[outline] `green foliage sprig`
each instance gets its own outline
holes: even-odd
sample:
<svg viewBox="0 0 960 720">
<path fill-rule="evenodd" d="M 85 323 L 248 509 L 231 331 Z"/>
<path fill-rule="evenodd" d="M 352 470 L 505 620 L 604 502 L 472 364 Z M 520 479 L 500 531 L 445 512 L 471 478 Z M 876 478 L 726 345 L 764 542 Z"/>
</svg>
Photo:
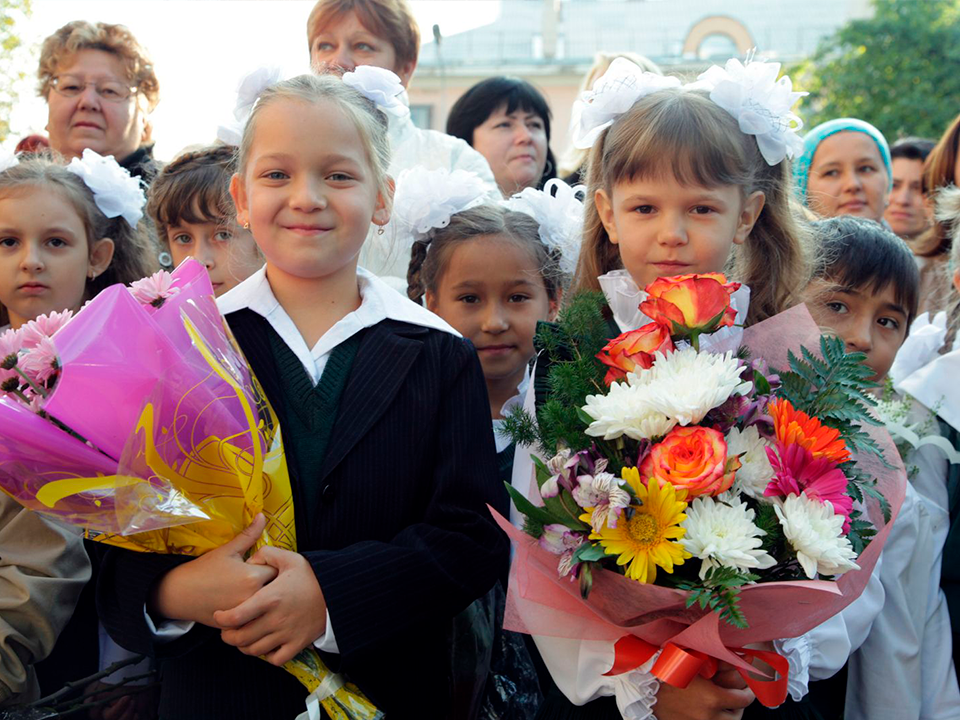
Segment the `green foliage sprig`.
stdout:
<svg viewBox="0 0 960 720">
<path fill-rule="evenodd" d="M 744 573 L 730 567 L 718 566 L 707 570 L 703 579 L 699 581 L 680 581 L 678 588 L 689 592 L 686 602 L 686 607 L 692 607 L 696 602 L 703 609 L 709 608 L 719 614 L 721 619 L 740 629 L 748 628 L 748 624 L 739 605 L 739 590 L 742 586 L 758 581 L 760 576 L 750 573 Z"/>
</svg>

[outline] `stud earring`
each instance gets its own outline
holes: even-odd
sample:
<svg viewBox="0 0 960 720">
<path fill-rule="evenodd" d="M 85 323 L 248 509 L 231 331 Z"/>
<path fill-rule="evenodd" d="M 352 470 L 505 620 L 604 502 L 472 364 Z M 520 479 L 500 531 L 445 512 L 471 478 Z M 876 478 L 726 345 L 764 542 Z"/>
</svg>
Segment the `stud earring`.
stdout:
<svg viewBox="0 0 960 720">
<path fill-rule="evenodd" d="M 385 227 L 382 225 L 378 227 L 377 233 L 378 237 L 383 235 L 385 231 Z"/>
<path fill-rule="evenodd" d="M 244 222 L 243 226 L 242 226 L 244 230 L 249 230 L 250 227 L 249 222 Z"/>
</svg>

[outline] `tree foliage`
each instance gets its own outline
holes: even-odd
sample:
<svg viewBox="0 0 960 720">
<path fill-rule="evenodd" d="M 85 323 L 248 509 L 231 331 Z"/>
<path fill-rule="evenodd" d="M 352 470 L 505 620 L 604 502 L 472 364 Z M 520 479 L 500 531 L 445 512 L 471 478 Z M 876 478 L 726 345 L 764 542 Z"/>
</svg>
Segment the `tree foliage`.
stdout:
<svg viewBox="0 0 960 720">
<path fill-rule="evenodd" d="M 939 138 L 960 110 L 955 98 L 960 97 L 960 0 L 873 0 L 874 13 L 872 18 L 852 20 L 822 41 L 814 55 L 792 71 L 801 89 L 811 92 L 802 105 L 802 114 L 808 128 L 833 118 L 856 117 L 875 124 L 890 141 L 905 135 Z"/>
<path fill-rule="evenodd" d="M 22 43 L 20 35 L 23 23 L 31 11 L 31 0 L 0 0 L 0 142 L 4 141 L 10 132 L 10 116 L 17 99 L 17 86 L 27 74 L 18 62 L 18 50 Z"/>
</svg>

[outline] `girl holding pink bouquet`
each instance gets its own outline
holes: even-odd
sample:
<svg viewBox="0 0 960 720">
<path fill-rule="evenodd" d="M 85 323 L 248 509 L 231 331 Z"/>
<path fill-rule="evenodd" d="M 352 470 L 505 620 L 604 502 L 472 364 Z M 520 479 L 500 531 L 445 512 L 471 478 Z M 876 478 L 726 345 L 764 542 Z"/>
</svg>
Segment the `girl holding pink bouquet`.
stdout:
<svg viewBox="0 0 960 720">
<path fill-rule="evenodd" d="M 789 109 L 802 94 L 792 92 L 789 78 L 776 79 L 780 66 L 730 60 L 724 68 L 714 66 L 686 87 L 678 79 L 646 73 L 625 59 L 617 59 L 589 93 L 583 93 L 575 146 L 590 149 L 584 239 L 573 290 L 603 290 L 616 327 L 610 335 L 639 328 L 649 321 L 637 308 L 646 296 L 641 289 L 661 277 L 726 272 L 744 284 L 731 298 L 737 325 L 752 324 L 775 315 L 797 303 L 811 272 L 807 233 L 790 201 L 792 193 L 789 160 L 802 146 L 795 132 L 801 122 Z M 738 718 L 755 697 L 728 665 L 710 681 L 697 676 L 684 691 L 660 682 L 648 671 L 652 662 L 622 675 L 606 676 L 614 660 L 613 643 L 536 636 L 537 645 L 560 691 L 547 696 L 540 718 L 659 718 Z M 810 636 L 778 643 L 778 650 L 790 660 L 790 694 L 802 698 L 808 679 L 835 673 L 870 625 L 849 627 L 839 615 L 815 631 L 827 633 L 832 644 L 821 646 Z M 520 447 L 512 483 L 519 492 L 530 493 L 529 448 Z M 740 330 L 731 326 L 701 340 L 703 349 L 718 341 L 736 346 Z M 873 581 L 857 605 L 882 604 L 882 589 Z M 653 354 L 662 338 L 650 337 L 650 345 L 639 349 Z M 619 351 L 611 344 L 607 349 L 612 359 Z M 536 405 L 528 392 L 527 409 Z M 547 371 L 537 365 L 538 380 Z"/>
<path fill-rule="evenodd" d="M 112 159 L 89 150 L 66 165 L 50 155 L 38 154 L 7 158 L 0 165 L 0 321 L 11 329 L 2 337 L 12 343 L 14 330 L 23 329 L 23 341 L 34 344 L 41 335 L 50 335 L 84 303 L 110 284 L 133 282 L 149 272 L 147 243 L 140 227 L 144 198 L 139 183 Z M 0 531 L 0 555 L 15 557 L 14 527 L 39 549 L 47 545 L 60 547 L 59 569 L 67 573 L 56 581 L 64 584 L 56 598 L 26 588 L 25 596 L 37 605 L 37 615 L 57 631 L 37 625 L 31 634 L 41 646 L 49 643 L 42 655 L 49 653 L 60 629 L 64 631 L 52 655 L 38 668 L 42 690 L 48 692 L 94 672 L 121 656 L 115 653 L 98 667 L 98 647 L 105 650 L 111 645 L 98 635 L 92 584 L 80 595 L 91 566 L 79 537 L 48 524 L 33 514 L 17 507 L 24 519 L 4 509 L 5 524 Z M 120 709 L 131 700 L 127 697 L 113 704 Z M 14 502 L 6 495 L 1 495 L 3 505 Z"/>
<path fill-rule="evenodd" d="M 329 667 L 347 676 L 388 716 L 458 717 L 446 639 L 455 616 L 492 587 L 507 561 L 507 544 L 489 516 L 486 503 L 505 509 L 506 499 L 498 482 L 482 372 L 472 346 L 441 319 L 402 297 L 356 263 L 371 222 L 380 228 L 389 221 L 392 195 L 385 117 L 364 93 L 333 77 L 301 76 L 263 89 L 246 125 L 231 189 L 240 225 L 251 230 L 267 264 L 220 299 L 219 306 L 280 419 L 293 491 L 298 553 L 265 546 L 245 562 L 244 555 L 264 530 L 262 517 L 232 542 L 195 559 L 108 550 L 97 593 L 110 632 L 121 645 L 157 656 L 162 664 L 161 718 L 293 718 L 304 709 L 305 691 L 296 679 L 278 667 L 308 646 L 316 647 Z"/>
</svg>

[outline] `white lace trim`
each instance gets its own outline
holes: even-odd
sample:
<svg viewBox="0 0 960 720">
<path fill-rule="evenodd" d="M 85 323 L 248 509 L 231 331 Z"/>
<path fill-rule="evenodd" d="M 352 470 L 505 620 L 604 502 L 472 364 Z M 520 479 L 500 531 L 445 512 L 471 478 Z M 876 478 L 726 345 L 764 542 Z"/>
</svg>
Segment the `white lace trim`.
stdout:
<svg viewBox="0 0 960 720">
<path fill-rule="evenodd" d="M 800 701 L 808 692 L 811 651 L 809 641 L 805 634 L 799 637 L 773 641 L 775 650 L 787 659 L 789 664 L 788 692 L 793 701 Z"/>
</svg>

